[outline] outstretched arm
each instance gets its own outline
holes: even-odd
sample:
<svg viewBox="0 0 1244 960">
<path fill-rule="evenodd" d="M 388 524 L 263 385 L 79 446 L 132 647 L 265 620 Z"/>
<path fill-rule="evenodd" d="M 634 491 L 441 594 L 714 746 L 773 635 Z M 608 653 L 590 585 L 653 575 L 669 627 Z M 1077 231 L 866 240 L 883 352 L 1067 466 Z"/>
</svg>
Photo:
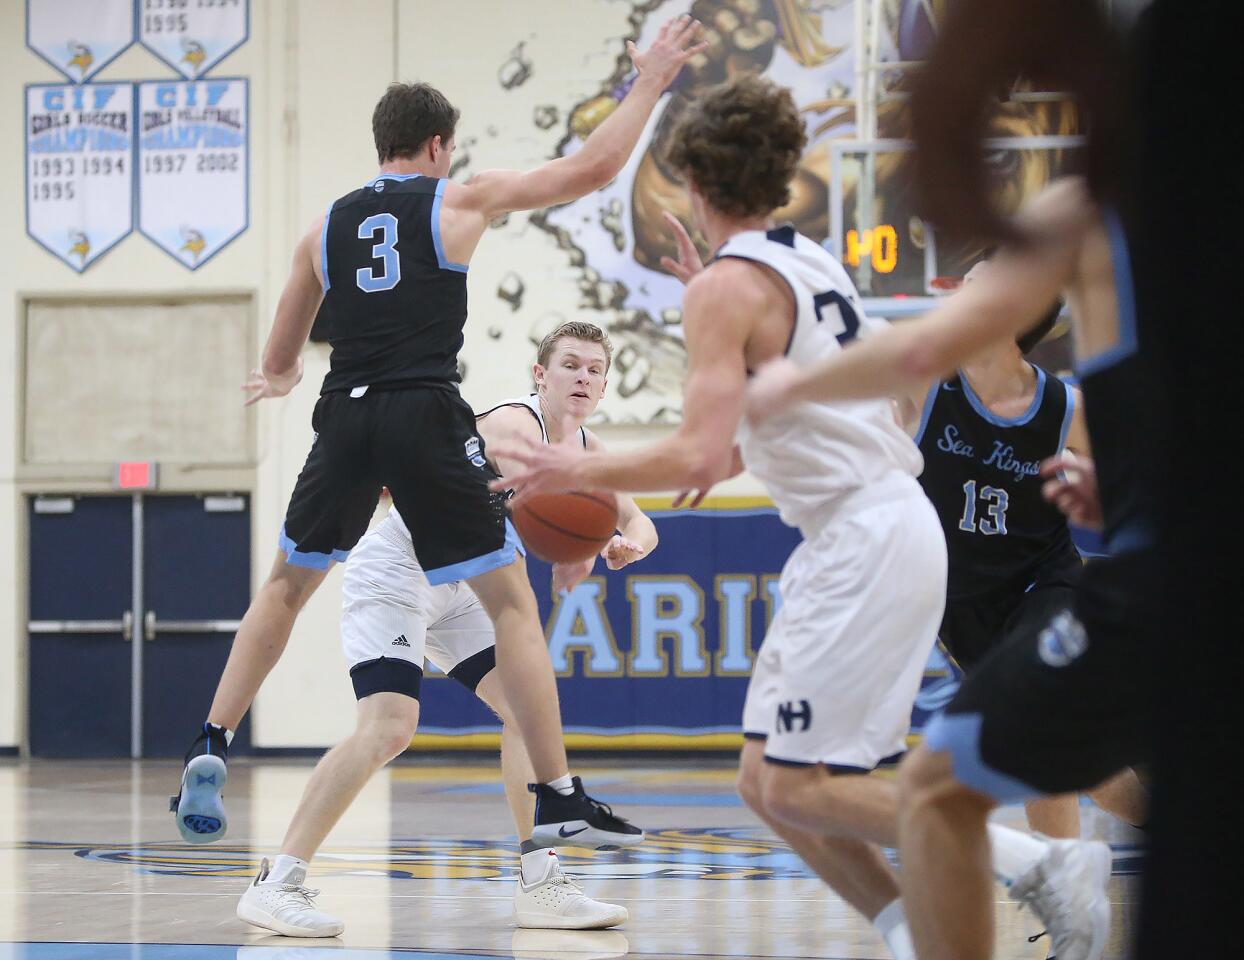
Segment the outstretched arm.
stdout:
<svg viewBox="0 0 1244 960">
<path fill-rule="evenodd" d="M 993 259 L 993 269 L 922 318 L 897 324 L 854 343 L 822 361 L 801 369 L 785 364 L 761 370 L 753 382 L 748 401 L 748 416 L 762 420 L 803 401 L 837 401 L 917 394 L 922 385 L 951 374 L 958 364 L 996 339 L 1017 334 L 1032 327 L 1048 304 L 1074 280 L 1077 255 L 1084 230 L 1096 215 L 1081 182 L 1066 179 L 1053 184 L 1031 202 L 1019 218 L 1024 234 L 1035 238 L 1023 248 L 1005 248 Z"/>
<path fill-rule="evenodd" d="M 610 570 L 620 569 L 649 554 L 657 546 L 659 539 L 654 523 L 639 507 L 633 498 L 626 494 L 617 494 L 618 520 L 618 532 L 600 553 Z M 593 432 L 586 431 L 588 452 L 606 450 L 605 446 Z"/>
<path fill-rule="evenodd" d="M 494 170 L 481 172 L 462 186 L 460 205 L 481 211 L 488 220 L 510 211 L 535 209 L 573 201 L 607 185 L 621 170 L 629 158 L 661 94 L 676 77 L 684 64 L 708 45 L 698 41 L 700 22 L 684 16 L 668 20 L 647 52 L 641 54 L 630 40 L 626 46 L 639 76 L 617 109 L 590 135 L 579 150 L 569 156 L 557 158 L 531 171 Z"/>
<path fill-rule="evenodd" d="M 319 241 L 324 220 L 321 216 L 303 236 L 296 246 L 290 273 L 277 305 L 275 319 L 262 355 L 261 366 L 252 372 L 250 380 L 243 386 L 248 395 L 245 404 L 249 406 L 261 399 L 286 395 L 301 380 L 303 368 L 301 354 L 323 297 L 323 287 L 318 258 Z"/>
</svg>

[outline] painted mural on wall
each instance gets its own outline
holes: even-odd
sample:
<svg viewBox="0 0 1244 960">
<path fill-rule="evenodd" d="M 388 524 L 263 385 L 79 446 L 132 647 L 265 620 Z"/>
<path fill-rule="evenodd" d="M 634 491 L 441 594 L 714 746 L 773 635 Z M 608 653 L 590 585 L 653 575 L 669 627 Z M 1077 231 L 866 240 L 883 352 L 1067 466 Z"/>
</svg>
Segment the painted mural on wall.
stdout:
<svg viewBox="0 0 1244 960">
<path fill-rule="evenodd" d="M 634 78 L 629 59 L 621 53 L 626 38 L 644 48 L 667 18 L 686 12 L 704 22 L 710 48 L 693 61 L 659 103 L 632 159 L 616 180 L 597 194 L 534 215 L 531 222 L 553 238 L 575 274 L 582 307 L 609 332 L 616 346 L 615 367 L 599 419 L 614 422 L 676 422 L 679 418 L 685 357 L 681 336 L 681 284 L 658 265 L 662 255 L 675 253 L 660 216 L 668 209 L 690 228 L 690 204 L 682 181 L 665 160 L 665 147 L 677 119 L 705 88 L 741 73 L 758 72 L 791 89 L 806 119 L 809 144 L 793 187 L 791 202 L 777 214 L 822 243 L 830 232 L 830 145 L 856 137 L 855 94 L 854 4 L 846 0 L 652 0 L 632 4 L 629 35 L 617 39 L 618 56 L 610 75 L 602 77 L 598 91 L 564 112 L 554 105 L 536 110 L 532 123 L 540 130 L 561 129 L 560 155 L 572 154 L 621 101 Z M 879 223 L 893 225 L 899 257 L 867 296 L 925 295 L 923 252 L 926 234 L 901 173 L 901 153 L 877 156 L 875 212 Z M 917 60 L 928 50 L 944 0 L 887 0 L 880 49 L 881 60 Z M 991 155 L 1003 202 L 1011 207 L 1049 181 L 1066 164 L 1067 150 L 998 150 Z M 1015 101 L 999 104 L 990 135 L 1004 137 L 1075 134 L 1075 107 L 1064 101 Z M 907 139 L 910 133 L 910 115 L 901 71 L 885 72 L 876 130 L 880 138 Z M 508 91 L 525 83 L 534 67 L 520 42 L 496 73 L 499 85 Z M 498 284 L 496 296 L 516 311 L 526 292 L 526 280 L 515 272 Z M 963 273 L 979 250 L 938 250 L 941 271 Z M 850 163 L 845 168 L 844 230 L 855 230 L 855 174 Z M 530 329 L 533 343 L 560 319 L 552 314 Z"/>
</svg>

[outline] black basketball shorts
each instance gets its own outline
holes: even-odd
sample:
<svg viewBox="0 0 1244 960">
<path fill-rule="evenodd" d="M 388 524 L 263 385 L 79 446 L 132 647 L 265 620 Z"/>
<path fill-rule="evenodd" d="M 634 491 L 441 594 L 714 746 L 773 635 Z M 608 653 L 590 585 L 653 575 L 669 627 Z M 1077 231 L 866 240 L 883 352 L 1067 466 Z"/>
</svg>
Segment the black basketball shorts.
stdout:
<svg viewBox="0 0 1244 960">
<path fill-rule="evenodd" d="M 371 387 L 360 397 L 344 392 L 328 392 L 317 401 L 312 423 L 316 436 L 292 494 L 279 542 L 290 564 L 319 569 L 344 560 L 366 531 L 376 508 L 382 487 L 387 487 L 410 533 L 420 563 L 432 585 L 467 579 L 512 563 L 519 541 L 507 519 L 503 496 L 488 491 L 488 483 L 498 475 L 487 462 L 471 409 L 450 385 L 430 385 L 395 389 Z"/>
<path fill-rule="evenodd" d="M 964 673 L 971 673 L 990 652 L 1016 634 L 1030 634 L 1050 622 L 1058 612 L 1070 608 L 1074 602 L 1076 586 L 1083 571 L 1083 565 L 1077 554 L 1054 561 L 1038 572 L 1026 589 L 1009 587 L 970 597 L 948 599 L 938 637 Z"/>
<path fill-rule="evenodd" d="M 1152 657 L 1157 648 L 1160 584 L 1150 549 L 1092 562 L 1084 570 L 1071 609 L 1057 612 L 1045 623 L 1030 623 L 991 651 L 967 677 L 949 706 L 925 728 L 925 747 L 951 753 L 956 779 L 1004 804 L 1035 796 L 1089 790 L 1123 768 L 1148 761 L 1150 739 L 1145 720 L 1151 705 Z"/>
</svg>

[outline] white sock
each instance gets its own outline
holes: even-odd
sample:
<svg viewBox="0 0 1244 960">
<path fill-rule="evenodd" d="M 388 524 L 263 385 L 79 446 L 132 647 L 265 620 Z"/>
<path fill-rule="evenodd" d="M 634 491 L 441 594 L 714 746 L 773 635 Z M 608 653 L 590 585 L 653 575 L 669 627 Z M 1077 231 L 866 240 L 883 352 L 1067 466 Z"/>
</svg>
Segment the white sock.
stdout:
<svg viewBox="0 0 1244 960">
<path fill-rule="evenodd" d="M 227 746 L 231 745 L 232 740 L 234 736 L 234 732 L 218 724 L 212 724 L 208 721 L 208 725 L 222 732 Z"/>
<path fill-rule="evenodd" d="M 878 913 L 872 922 L 885 941 L 894 960 L 917 960 L 907 923 L 901 899 L 895 899 Z"/>
<path fill-rule="evenodd" d="M 560 777 L 547 783 L 546 785 L 556 790 L 559 794 L 567 796 L 571 795 L 574 791 L 572 776 L 568 773 Z"/>
<path fill-rule="evenodd" d="M 994 874 L 1008 886 L 1034 866 L 1045 854 L 1048 848 L 1048 844 L 1035 836 L 1021 831 L 990 823 L 987 828 L 992 848 L 992 861 Z"/>
<path fill-rule="evenodd" d="M 288 855 L 280 854 L 274 858 L 269 873 L 263 882 L 278 883 L 292 883 L 301 885 L 305 879 L 307 863 L 301 859 Z"/>
<path fill-rule="evenodd" d="M 523 883 L 529 886 L 542 881 L 548 877 L 551 872 L 559 866 L 559 862 L 554 850 L 547 848 L 541 848 L 520 855 L 520 872 Z"/>
</svg>

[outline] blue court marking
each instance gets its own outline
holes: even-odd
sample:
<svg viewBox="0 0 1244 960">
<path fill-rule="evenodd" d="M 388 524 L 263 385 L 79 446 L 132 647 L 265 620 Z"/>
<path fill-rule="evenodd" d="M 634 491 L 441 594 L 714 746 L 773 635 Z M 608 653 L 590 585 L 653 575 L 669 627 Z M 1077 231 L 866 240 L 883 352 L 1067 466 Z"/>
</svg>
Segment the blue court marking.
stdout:
<svg viewBox="0 0 1244 960">
<path fill-rule="evenodd" d="M 82 960 L 88 956 L 92 960 L 291 960 L 319 954 L 339 960 L 385 960 L 389 958 L 420 958 L 424 960 L 496 960 L 498 955 L 469 952 L 447 953 L 410 950 L 345 948 L 338 946 L 279 946 L 239 944 L 227 945 L 147 943 L 39 942 L 0 943 L 0 960 Z"/>
</svg>

